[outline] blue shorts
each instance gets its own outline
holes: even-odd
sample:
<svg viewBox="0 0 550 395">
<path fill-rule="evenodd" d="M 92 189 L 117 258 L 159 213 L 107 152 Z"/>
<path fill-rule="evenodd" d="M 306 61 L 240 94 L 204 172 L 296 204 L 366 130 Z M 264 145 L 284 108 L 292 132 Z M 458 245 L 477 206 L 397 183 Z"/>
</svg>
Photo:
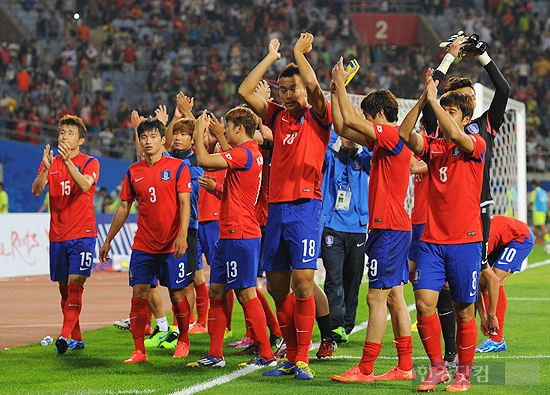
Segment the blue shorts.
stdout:
<svg viewBox="0 0 550 395">
<path fill-rule="evenodd" d="M 267 225 L 265 231 L 265 239 L 263 249 L 264 271 L 276 271 L 300 269 L 317 269 L 317 259 L 320 255 L 323 226 L 322 221 L 322 201 L 313 199 L 290 203 L 275 203 L 269 204 Z"/>
<path fill-rule="evenodd" d="M 409 260 L 416 261 L 418 257 L 418 248 L 420 240 L 421 237 L 425 226 L 425 224 L 413 224 L 412 227 L 412 237 L 408 255 L 409 259 Z"/>
<path fill-rule="evenodd" d="M 96 237 L 88 237 L 60 242 L 50 242 L 50 277 L 52 281 L 68 281 L 69 275 L 78 275 L 90 277 L 91 273 L 96 241 Z"/>
<path fill-rule="evenodd" d="M 411 231 L 403 231 L 374 229 L 369 232 L 365 246 L 365 253 L 368 257 L 367 270 L 369 278 L 369 288 L 380 289 L 387 289 L 408 282 L 409 272 L 408 252 L 410 247 L 411 235 Z"/>
<path fill-rule="evenodd" d="M 482 242 L 445 245 L 428 243 L 421 241 L 419 247 L 419 253 L 414 274 L 413 289 L 418 290 L 427 289 L 440 292 L 445 283 L 449 283 L 452 300 L 456 302 L 473 303 L 477 300 L 478 283 L 481 264 Z"/>
<path fill-rule="evenodd" d="M 204 253 L 207 263 L 210 264 L 214 253 L 215 245 L 219 237 L 219 222 L 216 220 L 212 221 L 207 221 L 199 222 L 198 229 L 197 252 L 197 263 L 196 270 L 203 269 L 204 265 L 203 263 L 202 254 Z"/>
<path fill-rule="evenodd" d="M 171 289 L 181 289 L 187 287 L 189 283 L 188 278 L 193 273 L 189 273 L 187 269 L 187 253 L 179 258 L 175 258 L 173 253 L 157 254 L 153 254 L 137 250 L 132 250 L 130 261 L 129 276 L 129 283 L 131 287 L 138 284 L 156 284 L 157 278 L 161 285 Z"/>
<path fill-rule="evenodd" d="M 489 262 L 490 266 L 507 272 L 512 272 L 512 273 L 520 271 L 523 262 L 533 249 L 535 237 L 530 229 L 530 238 L 525 238 L 523 243 L 516 241 L 512 241 L 503 248 L 493 251 L 489 256 Z"/>
<path fill-rule="evenodd" d="M 252 287 L 256 287 L 258 265 L 260 252 L 261 238 L 254 238 L 250 239 L 219 239 L 217 243 L 212 261 L 210 263 L 211 268 L 210 275 L 210 284 L 225 284 L 227 289 L 243 289 Z"/>
</svg>

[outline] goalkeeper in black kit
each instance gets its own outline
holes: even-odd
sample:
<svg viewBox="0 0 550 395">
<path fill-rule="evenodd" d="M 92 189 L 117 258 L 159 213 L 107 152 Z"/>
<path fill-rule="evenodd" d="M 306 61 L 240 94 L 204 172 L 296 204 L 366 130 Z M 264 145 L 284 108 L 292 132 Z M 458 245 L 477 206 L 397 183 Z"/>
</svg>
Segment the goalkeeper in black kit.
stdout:
<svg viewBox="0 0 550 395">
<path fill-rule="evenodd" d="M 490 171 L 494 141 L 504 120 L 504 116 L 510 92 L 510 86 L 497 66 L 487 53 L 487 44 L 479 39 L 478 35 L 465 36 L 463 32 L 459 32 L 447 41 L 439 45 L 446 48 L 447 53 L 433 75 L 433 79 L 440 82 L 444 79 L 449 67 L 457 57 L 464 58 L 475 56 L 486 70 L 495 89 L 495 94 L 488 109 L 479 117 L 471 121 L 465 128 L 465 132 L 471 134 L 480 134 L 486 143 L 486 155 L 480 203 L 483 230 L 482 269 L 481 275 L 488 282 L 489 296 L 489 306 L 486 306 L 487 318 L 490 328 L 495 331 L 500 327 L 496 315 L 496 308 L 498 300 L 499 286 L 498 279 L 491 270 L 487 270 L 487 243 L 489 238 L 491 213 L 489 208 L 494 202 L 491 195 L 490 182 Z M 454 368 L 456 364 L 455 319 L 450 293 L 448 289 L 443 289 L 440 294 L 438 305 L 438 310 L 445 342 L 445 362 L 448 367 Z M 465 77 L 450 77 L 444 88 L 444 92 L 454 91 L 463 93 L 471 97 L 476 105 L 476 99 L 472 79 Z M 437 119 L 431 107 L 426 105 L 423 111 L 424 120 L 428 134 L 438 133 Z"/>
</svg>

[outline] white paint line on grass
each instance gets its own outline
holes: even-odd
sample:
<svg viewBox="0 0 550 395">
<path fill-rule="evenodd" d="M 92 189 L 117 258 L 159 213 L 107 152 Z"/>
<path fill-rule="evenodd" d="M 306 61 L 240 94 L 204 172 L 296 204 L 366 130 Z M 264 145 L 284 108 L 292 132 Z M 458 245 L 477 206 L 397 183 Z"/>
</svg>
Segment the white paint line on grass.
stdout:
<svg viewBox="0 0 550 395">
<path fill-rule="evenodd" d="M 540 262 L 536 262 L 527 266 L 524 271 L 530 269 L 536 268 L 542 266 L 550 264 L 550 259 L 548 259 Z"/>
<path fill-rule="evenodd" d="M 173 393 L 169 395 L 191 395 L 204 390 L 209 389 L 228 382 L 238 378 L 246 375 L 260 368 L 257 367 L 247 367 L 205 382 L 200 384 L 195 385 Z M 368 320 L 356 326 L 351 333 L 351 334 L 355 333 L 366 328 L 368 323 Z M 410 312 L 416 310 L 416 306 L 413 304 L 407 306 L 407 310 Z M 319 342 L 313 344 L 313 350 L 319 347 Z M 391 317 L 388 313 L 387 318 L 388 321 L 392 320 Z"/>
<path fill-rule="evenodd" d="M 520 297 L 507 297 L 506 299 L 509 301 L 550 301 L 550 298 L 538 298 Z"/>
<path fill-rule="evenodd" d="M 245 367 L 228 374 L 219 377 L 184 389 L 180 391 L 174 392 L 170 395 L 189 395 L 215 387 L 223 384 L 238 378 L 246 375 L 260 369 L 260 367 L 255 367 L 251 366 L 249 367 Z M 216 368 L 204 368 L 207 369 L 218 369 Z"/>
<path fill-rule="evenodd" d="M 507 355 L 502 353 L 486 354 L 482 354 L 476 353 L 474 360 L 474 362 L 478 360 L 485 360 L 492 359 L 507 360 L 512 359 L 516 360 L 527 359 L 550 359 L 550 355 Z M 330 358 L 332 359 L 353 359 L 360 360 L 362 356 L 338 355 L 338 354 Z M 398 360 L 397 356 L 385 356 L 379 355 L 377 359 L 388 360 Z M 428 356 L 416 356 L 411 358 L 414 360 L 428 360 Z"/>
</svg>

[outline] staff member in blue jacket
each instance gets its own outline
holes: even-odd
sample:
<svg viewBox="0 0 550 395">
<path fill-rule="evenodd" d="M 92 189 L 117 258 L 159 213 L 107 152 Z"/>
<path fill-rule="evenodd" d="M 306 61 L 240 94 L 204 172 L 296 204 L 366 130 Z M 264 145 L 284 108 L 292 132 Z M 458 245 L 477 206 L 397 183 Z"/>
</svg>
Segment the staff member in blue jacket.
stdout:
<svg viewBox="0 0 550 395">
<path fill-rule="evenodd" d="M 333 339 L 340 343 L 348 341 L 350 333 L 354 327 L 358 302 L 358 295 L 365 264 L 364 246 L 366 238 L 369 217 L 368 208 L 368 185 L 371 154 L 363 147 L 334 133 L 326 153 L 323 170 L 323 182 L 322 186 L 324 226 L 321 254 L 326 271 L 324 290 L 329 302 L 332 323 Z"/>
</svg>

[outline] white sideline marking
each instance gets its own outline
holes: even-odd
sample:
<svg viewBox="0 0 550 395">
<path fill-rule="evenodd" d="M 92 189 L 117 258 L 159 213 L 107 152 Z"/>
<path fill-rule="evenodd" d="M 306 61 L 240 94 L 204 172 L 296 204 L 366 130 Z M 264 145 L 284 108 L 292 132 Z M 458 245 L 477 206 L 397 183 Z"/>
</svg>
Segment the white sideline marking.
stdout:
<svg viewBox="0 0 550 395">
<path fill-rule="evenodd" d="M 205 382 L 200 384 L 195 385 L 176 392 L 171 393 L 170 395 L 191 395 L 201 391 L 203 391 L 228 382 L 248 374 L 260 368 L 258 367 L 246 367 L 233 372 Z M 357 332 L 366 328 L 368 323 L 368 319 L 367 321 L 355 326 L 351 333 L 352 334 Z M 416 306 L 413 304 L 407 306 L 407 310 L 410 312 L 416 310 Z M 319 342 L 313 344 L 312 350 L 319 347 Z M 391 317 L 388 313 L 387 320 L 391 320 Z"/>
<path fill-rule="evenodd" d="M 515 355 L 507 356 L 501 353 L 492 353 L 495 355 L 491 355 L 476 353 L 475 357 L 474 362 L 481 359 L 483 360 L 494 359 L 550 359 L 550 355 Z M 332 357 L 331 356 L 331 360 L 336 359 L 355 359 L 360 360 L 361 356 L 340 355 L 336 355 Z M 380 355 L 377 359 L 390 360 L 397 360 L 397 356 L 393 357 Z M 415 356 L 411 358 L 414 360 L 428 360 L 428 356 Z"/>
<path fill-rule="evenodd" d="M 203 391 L 228 382 L 248 374 L 261 368 L 259 367 L 248 366 L 250 367 L 245 367 L 228 374 L 219 377 L 184 389 L 180 391 L 174 392 L 169 395 L 189 395 L 194 394 L 198 392 Z M 205 368 L 208 369 L 217 369 L 215 368 Z"/>
<path fill-rule="evenodd" d="M 27 328 L 40 327 L 59 327 L 59 323 L 54 323 L 56 324 L 36 324 L 14 325 L 0 325 L 0 329 L 9 328 L 19 328 L 23 327 Z M 110 322 L 80 322 L 81 327 L 89 325 L 98 325 L 105 326 L 112 325 L 112 321 L 108 321 Z"/>
<path fill-rule="evenodd" d="M 536 262 L 527 266 L 524 271 L 530 269 L 550 264 L 550 259 L 548 259 L 540 262 Z"/>
<path fill-rule="evenodd" d="M 509 301 L 511 300 L 512 301 L 550 301 L 550 298 L 537 298 L 519 297 L 509 297 L 505 298 Z"/>
</svg>

